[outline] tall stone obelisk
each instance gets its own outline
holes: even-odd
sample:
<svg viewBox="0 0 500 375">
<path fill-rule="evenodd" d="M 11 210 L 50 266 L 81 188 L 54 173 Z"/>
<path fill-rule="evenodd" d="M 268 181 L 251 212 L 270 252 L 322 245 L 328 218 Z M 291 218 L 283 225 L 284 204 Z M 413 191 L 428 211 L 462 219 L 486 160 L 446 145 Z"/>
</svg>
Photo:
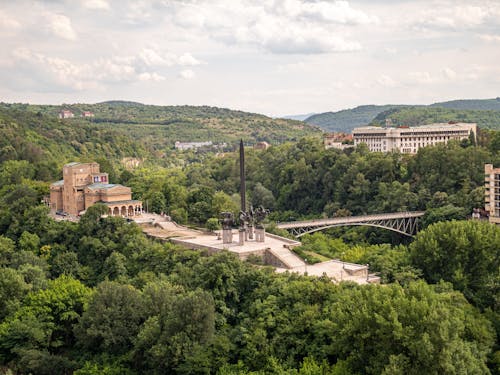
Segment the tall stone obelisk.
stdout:
<svg viewBox="0 0 500 375">
<path fill-rule="evenodd" d="M 240 154 L 240 193 L 241 201 L 240 216 L 239 239 L 239 245 L 243 246 L 245 242 L 246 232 L 245 224 L 246 212 L 246 188 L 245 171 L 245 167 L 244 148 L 242 138 L 240 141 L 240 146 L 239 150 Z"/>
<path fill-rule="evenodd" d="M 246 212 L 246 189 L 245 168 L 245 161 L 244 148 L 242 138 L 240 141 L 239 151 L 240 155 L 240 186 L 241 206 L 241 210 L 242 212 Z"/>
</svg>

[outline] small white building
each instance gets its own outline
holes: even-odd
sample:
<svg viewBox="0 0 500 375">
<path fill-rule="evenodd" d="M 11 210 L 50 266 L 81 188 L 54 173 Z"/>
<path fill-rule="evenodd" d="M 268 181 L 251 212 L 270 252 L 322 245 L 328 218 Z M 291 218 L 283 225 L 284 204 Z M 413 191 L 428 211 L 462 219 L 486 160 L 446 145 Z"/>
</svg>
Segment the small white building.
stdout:
<svg viewBox="0 0 500 375">
<path fill-rule="evenodd" d="M 352 131 L 355 146 L 365 142 L 370 151 L 383 152 L 389 152 L 395 150 L 405 153 L 413 154 L 418 152 L 419 148 L 442 143 L 446 143 L 451 140 L 461 140 L 469 138 L 472 133 L 476 139 L 477 129 L 477 124 L 473 123 L 437 123 L 415 127 L 404 126 L 398 127 L 379 127 L 369 126 L 356 128 Z"/>
<path fill-rule="evenodd" d="M 61 119 L 74 118 L 74 113 L 69 110 L 61 110 L 59 113 L 58 117 Z"/>
<path fill-rule="evenodd" d="M 175 149 L 181 150 L 185 150 L 194 149 L 207 146 L 211 146 L 213 145 L 212 141 L 198 142 L 184 142 L 176 141 L 175 144 Z"/>
</svg>

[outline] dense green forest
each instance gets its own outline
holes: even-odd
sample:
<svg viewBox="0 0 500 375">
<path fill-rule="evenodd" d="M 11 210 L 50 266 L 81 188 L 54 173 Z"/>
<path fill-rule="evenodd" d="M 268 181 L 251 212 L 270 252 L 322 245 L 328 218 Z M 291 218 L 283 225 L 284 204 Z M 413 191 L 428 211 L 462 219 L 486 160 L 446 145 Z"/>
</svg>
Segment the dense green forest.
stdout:
<svg viewBox="0 0 500 375">
<path fill-rule="evenodd" d="M 495 99 L 469 100 L 458 100 L 434 103 L 428 106 L 422 105 L 366 105 L 339 111 L 316 114 L 303 121 L 318 126 L 329 131 L 337 131 L 350 132 L 353 128 L 371 123 L 376 124 L 384 124 L 386 118 L 390 118 L 394 124 L 403 125 L 420 125 L 435 122 L 462 121 L 467 122 L 476 122 L 480 127 L 499 129 L 500 125 L 500 97 Z"/>
<path fill-rule="evenodd" d="M 248 202 L 272 209 L 269 221 L 425 209 L 423 228 L 412 242 L 396 241 L 386 233 L 375 229 L 338 230 L 306 236 L 297 252 L 306 254 L 309 260 L 336 258 L 370 265 L 386 285 L 333 284 L 329 279 L 276 273 L 270 268 L 244 263 L 226 251 L 214 256 L 147 239 L 136 224 L 114 217 L 101 218 L 102 206 L 89 208 L 79 223 L 52 220 L 41 202 L 50 182 L 59 179 L 64 162 L 98 160 L 111 181 L 126 184 L 155 212 L 167 212 L 178 222 L 202 225 L 222 211 L 238 211 L 239 172 L 238 153 L 212 154 L 180 153 L 157 159 L 144 141 L 110 127 L 51 119 L 46 114 L 9 108 L 1 110 L 0 175 L 0 373 L 39 374 L 262 374 L 500 374 L 500 263 L 500 228 L 483 221 L 466 220 L 473 208 L 484 206 L 484 163 L 500 164 L 500 131 L 482 130 L 477 146 L 467 141 L 424 148 L 415 155 L 371 153 L 364 147 L 345 151 L 324 148 L 320 138 L 308 137 L 260 151 L 246 149 Z M 146 161 L 136 169 L 128 169 L 119 161 L 126 156 L 144 157 Z"/>
<path fill-rule="evenodd" d="M 350 132 L 354 127 L 365 125 L 369 123 L 379 114 L 391 109 L 396 109 L 400 107 L 396 105 L 362 105 L 364 106 L 359 106 L 352 109 L 347 109 L 335 112 L 326 112 L 313 115 L 305 119 L 304 121 L 311 124 L 319 126 L 324 129 L 329 131 Z"/>
<path fill-rule="evenodd" d="M 435 103 L 430 105 L 430 107 L 439 107 L 455 109 L 460 110 L 475 110 L 496 111 L 500 111 L 500 98 L 498 97 L 493 99 L 470 99 L 454 100 L 445 102 L 441 102 Z"/>
<path fill-rule="evenodd" d="M 500 111 L 470 110 L 464 110 L 434 107 L 408 107 L 400 109 L 382 112 L 373 119 L 372 124 L 378 125 L 385 124 L 386 119 L 390 119 L 393 125 L 406 125 L 413 126 L 434 123 L 440 123 L 452 121 L 460 122 L 477 123 L 479 127 L 500 130 Z"/>
</svg>

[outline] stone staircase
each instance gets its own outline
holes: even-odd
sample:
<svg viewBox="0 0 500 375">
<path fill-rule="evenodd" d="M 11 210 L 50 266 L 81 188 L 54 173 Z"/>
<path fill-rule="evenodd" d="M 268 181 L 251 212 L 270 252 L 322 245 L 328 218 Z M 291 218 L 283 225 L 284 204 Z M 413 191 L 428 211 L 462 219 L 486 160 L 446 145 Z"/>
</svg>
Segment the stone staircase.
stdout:
<svg viewBox="0 0 500 375">
<path fill-rule="evenodd" d="M 290 269 L 305 267 L 305 262 L 293 252 L 287 248 L 283 247 L 284 248 L 273 248 L 267 249 L 267 259 L 266 263 L 270 263 L 272 265 L 279 267 Z"/>
</svg>

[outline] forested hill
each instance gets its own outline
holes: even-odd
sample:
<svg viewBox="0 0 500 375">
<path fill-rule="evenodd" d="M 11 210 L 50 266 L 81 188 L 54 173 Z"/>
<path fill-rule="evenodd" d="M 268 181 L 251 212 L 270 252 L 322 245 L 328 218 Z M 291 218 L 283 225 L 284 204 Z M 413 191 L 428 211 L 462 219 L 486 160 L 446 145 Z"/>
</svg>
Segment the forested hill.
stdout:
<svg viewBox="0 0 500 375">
<path fill-rule="evenodd" d="M 499 114 L 495 112 L 500 110 L 500 98 L 493 99 L 478 99 L 458 100 L 435 103 L 427 106 L 423 105 L 365 105 L 336 112 L 327 112 L 314 115 L 304 120 L 307 123 L 319 126 L 325 130 L 332 131 L 341 131 L 350 132 L 353 128 L 371 123 L 378 124 L 382 123 L 388 117 L 397 122 L 409 118 L 408 113 L 419 113 L 409 120 L 416 120 L 406 125 L 414 125 L 437 121 L 441 122 L 456 121 L 466 121 L 477 122 L 481 127 L 496 128 L 500 128 Z M 423 118 L 426 122 L 414 122 Z M 443 109 L 448 109 L 453 111 L 447 111 Z"/>
<path fill-rule="evenodd" d="M 299 121 L 269 118 L 263 115 L 207 106 L 158 106 L 122 101 L 112 101 L 95 104 L 44 105 L 12 104 L 0 103 L 1 114 L 17 117 L 22 123 L 24 117 L 31 113 L 39 116 L 37 121 L 42 123 L 49 128 L 65 127 L 75 130 L 83 127 L 88 132 L 96 132 L 100 133 L 112 131 L 120 137 L 125 137 L 132 143 L 137 142 L 147 148 L 152 147 L 151 152 L 173 147 L 175 141 L 211 141 L 215 143 L 229 143 L 234 142 L 242 138 L 249 143 L 260 141 L 266 141 L 270 143 L 278 143 L 291 140 L 296 140 L 304 136 L 318 134 L 322 131 L 318 128 Z M 66 120 L 61 124 L 57 119 L 58 114 L 63 108 L 74 112 L 75 118 Z M 85 111 L 91 111 L 95 116 L 90 120 L 85 120 L 79 117 Z M 30 126 L 28 121 L 23 127 Z M 30 129 L 36 132 L 36 127 Z"/>
<path fill-rule="evenodd" d="M 63 109 L 71 110 L 77 118 L 85 111 L 91 111 L 94 115 L 92 122 L 99 123 L 107 122 L 111 123 L 145 125 L 167 125 L 173 129 L 169 133 L 183 141 L 196 140 L 229 141 L 241 137 L 251 140 L 265 140 L 271 142 L 294 139 L 319 132 L 319 128 L 289 119 L 274 119 L 264 115 L 223 108 L 206 106 L 167 106 L 147 105 L 135 102 L 125 101 L 109 101 L 95 104 L 32 105 L 24 104 L 2 104 L 3 107 L 25 110 L 36 113 L 40 113 L 52 117 L 57 117 L 59 112 Z M 183 134 L 182 124 L 190 128 L 188 134 Z M 211 139 L 206 138 L 211 135 Z"/>
<path fill-rule="evenodd" d="M 488 110 L 465 110 L 437 107 L 407 107 L 405 108 L 396 109 L 386 111 L 379 114 L 372 120 L 371 124 L 376 125 L 385 124 L 386 119 L 390 119 L 393 125 L 406 125 L 413 126 L 434 123 L 447 122 L 451 121 L 477 123 L 480 128 L 486 128 L 500 130 L 500 111 Z"/>
<path fill-rule="evenodd" d="M 500 97 L 493 99 L 476 99 L 456 100 L 444 102 L 436 103 L 429 106 L 431 107 L 440 107 L 453 109 L 464 110 L 475 110 L 496 111 L 500 111 Z"/>
<path fill-rule="evenodd" d="M 330 131 L 345 131 L 349 132 L 354 128 L 358 126 L 365 125 L 370 122 L 380 113 L 392 109 L 400 107 L 396 105 L 364 105 L 349 109 L 343 110 L 336 112 L 327 112 L 313 115 L 304 120 L 307 123 L 319 126 L 324 129 Z"/>
<path fill-rule="evenodd" d="M 298 139 L 308 135 L 321 134 L 320 130 L 298 121 L 273 119 L 260 115 L 209 107 L 169 107 L 147 106 L 136 103 L 113 102 L 93 105 L 46 106 L 0 103 L 0 162 L 6 160 L 27 160 L 35 166 L 38 178 L 47 180 L 49 176 L 57 176 L 62 164 L 75 160 L 107 162 L 115 164 L 125 158 L 136 158 L 156 164 L 167 165 L 177 162 L 177 158 L 171 157 L 174 152 L 174 142 L 179 141 L 211 141 L 216 145 L 222 144 L 220 150 L 229 150 L 235 147 L 240 138 L 250 145 L 260 141 L 266 141 L 275 144 Z M 73 110 L 76 117 L 83 111 L 92 111 L 95 115 L 94 119 L 77 118 L 61 120 L 56 117 L 61 107 Z"/>
</svg>

